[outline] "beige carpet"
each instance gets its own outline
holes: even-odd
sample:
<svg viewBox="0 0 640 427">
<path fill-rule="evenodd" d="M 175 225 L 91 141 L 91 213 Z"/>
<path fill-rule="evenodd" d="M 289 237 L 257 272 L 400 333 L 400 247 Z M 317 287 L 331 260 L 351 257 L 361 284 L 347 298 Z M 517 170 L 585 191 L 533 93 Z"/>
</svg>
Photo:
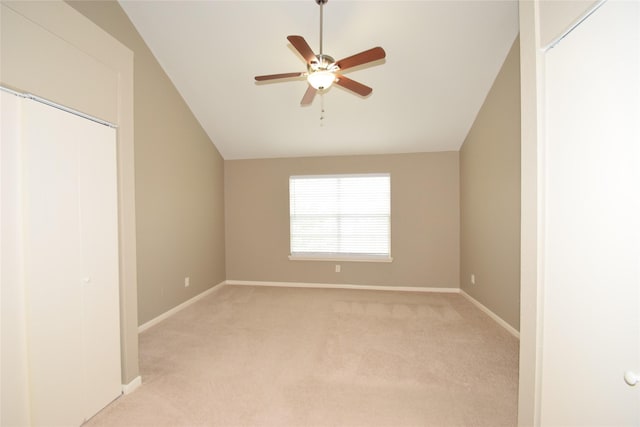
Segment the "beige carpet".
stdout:
<svg viewBox="0 0 640 427">
<path fill-rule="evenodd" d="M 134 392 L 117 400 L 87 423 L 91 426 L 234 426 L 515 426 L 517 413 L 518 341 L 460 295 L 447 294 L 330 289 L 313 289 L 237 286 L 227 285 L 140 335 L 140 363 L 143 385 Z"/>
</svg>

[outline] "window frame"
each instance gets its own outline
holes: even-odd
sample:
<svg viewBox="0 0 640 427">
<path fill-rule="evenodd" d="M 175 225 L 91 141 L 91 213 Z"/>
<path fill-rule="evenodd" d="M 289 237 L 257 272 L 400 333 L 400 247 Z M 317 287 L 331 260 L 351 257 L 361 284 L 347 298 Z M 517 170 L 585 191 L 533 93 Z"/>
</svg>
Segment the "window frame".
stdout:
<svg viewBox="0 0 640 427">
<path fill-rule="evenodd" d="M 323 174 L 293 175 L 289 176 L 289 254 L 288 259 L 294 261 L 323 261 L 346 262 L 376 262 L 389 263 L 393 261 L 392 252 L 392 227 L 391 216 L 392 212 L 391 175 L 388 171 L 379 173 L 357 173 L 335 174 Z M 334 253 L 310 252 L 306 253 L 300 252 L 295 253 L 291 252 L 292 246 L 292 240 L 291 191 L 291 184 L 293 179 L 307 178 L 311 179 L 316 178 L 350 178 L 352 177 L 387 177 L 389 181 L 389 214 L 388 218 L 389 222 L 388 229 L 388 253 L 379 255 L 374 254 L 354 253 Z"/>
</svg>

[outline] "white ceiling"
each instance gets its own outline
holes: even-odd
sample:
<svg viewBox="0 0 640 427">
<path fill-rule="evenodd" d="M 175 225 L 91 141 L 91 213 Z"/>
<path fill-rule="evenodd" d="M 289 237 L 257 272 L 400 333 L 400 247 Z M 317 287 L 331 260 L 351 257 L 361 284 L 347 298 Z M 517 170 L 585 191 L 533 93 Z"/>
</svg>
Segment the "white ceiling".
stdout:
<svg viewBox="0 0 640 427">
<path fill-rule="evenodd" d="M 330 0 L 324 7 L 324 52 L 337 60 L 376 46 L 383 46 L 387 59 L 346 71 L 345 75 L 373 88 L 373 93 L 364 99 L 334 84 L 323 96 L 317 96 L 311 106 L 301 107 L 299 103 L 308 85 L 304 78 L 257 84 L 253 78 L 258 75 L 306 71 L 305 63 L 285 38 L 289 35 L 302 35 L 315 52 L 319 51 L 319 7 L 314 0 L 277 1 L 120 1 L 121 5 L 224 158 L 235 159 L 361 154 L 399 153 L 459 150 L 518 32 L 518 6 L 516 0 L 482 1 L 371 1 Z M 320 120 L 322 103 L 325 111 L 324 120 Z"/>
</svg>

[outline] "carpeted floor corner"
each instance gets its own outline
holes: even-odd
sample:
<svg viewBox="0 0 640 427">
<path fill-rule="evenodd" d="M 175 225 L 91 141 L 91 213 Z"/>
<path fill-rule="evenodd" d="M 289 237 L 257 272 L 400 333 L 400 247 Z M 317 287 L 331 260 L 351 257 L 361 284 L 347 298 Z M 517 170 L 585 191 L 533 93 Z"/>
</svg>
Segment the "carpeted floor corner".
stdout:
<svg viewBox="0 0 640 427">
<path fill-rule="evenodd" d="M 140 335 L 140 366 L 143 384 L 138 390 L 115 401 L 88 422 L 88 426 L 491 426 L 515 426 L 517 419 L 518 363 L 518 340 L 458 294 L 240 286 L 227 285 Z"/>
</svg>

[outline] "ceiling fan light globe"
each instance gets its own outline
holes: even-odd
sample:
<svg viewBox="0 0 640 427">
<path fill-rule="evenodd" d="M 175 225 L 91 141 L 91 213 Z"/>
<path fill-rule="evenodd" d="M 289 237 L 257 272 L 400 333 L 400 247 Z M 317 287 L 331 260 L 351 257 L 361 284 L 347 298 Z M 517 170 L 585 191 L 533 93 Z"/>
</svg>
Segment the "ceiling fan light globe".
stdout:
<svg viewBox="0 0 640 427">
<path fill-rule="evenodd" d="M 335 80 L 335 74 L 329 71 L 315 71 L 317 72 L 310 73 L 307 78 L 308 82 L 311 86 L 317 90 L 321 90 L 328 89 L 332 85 Z"/>
</svg>

